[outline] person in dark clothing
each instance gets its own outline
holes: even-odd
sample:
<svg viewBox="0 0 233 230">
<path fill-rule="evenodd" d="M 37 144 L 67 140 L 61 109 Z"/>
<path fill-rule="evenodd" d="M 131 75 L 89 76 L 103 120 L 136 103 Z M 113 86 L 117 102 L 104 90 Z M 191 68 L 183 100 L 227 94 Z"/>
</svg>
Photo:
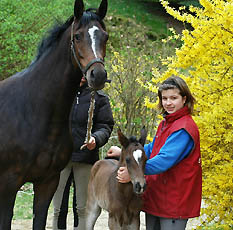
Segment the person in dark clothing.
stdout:
<svg viewBox="0 0 233 230">
<path fill-rule="evenodd" d="M 87 131 L 88 115 L 91 97 L 91 91 L 87 86 L 85 78 L 82 78 L 77 96 L 71 112 L 71 126 L 73 141 L 73 151 L 71 159 L 65 169 L 61 172 L 59 184 L 53 198 L 54 213 L 53 220 L 53 230 L 67 229 L 66 221 L 68 210 L 68 204 L 70 187 L 72 182 L 72 176 L 74 181 L 74 191 L 75 191 L 73 208 L 74 210 L 74 230 L 81 230 L 85 229 L 85 212 L 87 196 L 87 189 L 91 167 L 99 158 L 99 148 L 107 143 L 113 129 L 114 123 L 112 112 L 109 101 L 109 98 L 101 91 L 97 91 L 95 94 L 95 106 L 93 118 L 93 123 L 90 142 L 86 144 L 84 149 L 80 149 L 85 141 Z"/>
</svg>

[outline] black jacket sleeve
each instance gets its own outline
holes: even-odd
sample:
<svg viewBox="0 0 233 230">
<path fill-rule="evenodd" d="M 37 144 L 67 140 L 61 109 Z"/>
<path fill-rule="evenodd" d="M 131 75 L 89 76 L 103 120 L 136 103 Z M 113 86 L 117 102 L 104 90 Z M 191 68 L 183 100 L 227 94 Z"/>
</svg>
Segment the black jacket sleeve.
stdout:
<svg viewBox="0 0 233 230">
<path fill-rule="evenodd" d="M 92 136 L 95 137 L 97 146 L 97 148 L 99 148 L 106 144 L 110 136 L 113 129 L 114 123 L 112 112 L 109 100 L 109 98 L 101 92 L 97 92 L 99 98 L 96 104 L 97 113 L 95 115 L 93 122 Z"/>
</svg>

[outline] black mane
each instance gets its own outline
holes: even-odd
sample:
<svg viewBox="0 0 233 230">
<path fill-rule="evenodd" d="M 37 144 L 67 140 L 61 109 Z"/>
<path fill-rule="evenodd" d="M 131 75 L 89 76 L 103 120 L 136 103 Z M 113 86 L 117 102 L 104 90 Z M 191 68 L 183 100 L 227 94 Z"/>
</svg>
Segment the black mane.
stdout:
<svg viewBox="0 0 233 230">
<path fill-rule="evenodd" d="M 55 46 L 61 37 L 62 35 L 66 30 L 72 23 L 74 19 L 74 16 L 69 17 L 67 20 L 64 24 L 58 21 L 54 27 L 49 31 L 47 37 L 43 38 L 43 39 L 39 45 L 38 48 L 37 55 L 33 63 L 35 63 L 42 55 L 42 54 L 50 49 Z M 105 25 L 98 15 L 96 13 L 96 9 L 92 8 L 90 8 L 85 11 L 79 22 L 79 24 L 78 28 L 85 26 L 91 22 L 92 21 L 97 21 L 100 23 L 104 30 L 106 30 Z"/>
<path fill-rule="evenodd" d="M 72 15 L 63 25 L 62 23 L 58 21 L 54 27 L 50 30 L 49 29 L 47 37 L 43 38 L 43 39 L 40 44 L 39 44 L 36 58 L 34 62 L 35 62 L 41 57 L 43 53 L 57 44 L 57 43 L 61 37 L 61 36 L 68 27 L 72 24 L 73 20 L 74 17 Z"/>
</svg>

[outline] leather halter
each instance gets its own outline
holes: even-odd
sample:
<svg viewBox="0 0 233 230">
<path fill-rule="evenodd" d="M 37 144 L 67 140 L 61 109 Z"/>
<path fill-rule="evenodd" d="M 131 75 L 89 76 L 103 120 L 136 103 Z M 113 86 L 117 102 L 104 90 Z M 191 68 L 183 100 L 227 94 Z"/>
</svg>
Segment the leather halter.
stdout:
<svg viewBox="0 0 233 230">
<path fill-rule="evenodd" d="M 73 20 L 71 31 L 71 52 L 73 55 L 75 61 L 78 65 L 84 76 L 85 76 L 88 70 L 92 65 L 96 63 L 101 63 L 104 67 L 104 62 L 101 58 L 97 58 L 93 59 L 83 68 L 79 60 L 76 55 L 75 51 L 74 40 L 74 34 L 73 32 L 74 22 Z"/>
</svg>

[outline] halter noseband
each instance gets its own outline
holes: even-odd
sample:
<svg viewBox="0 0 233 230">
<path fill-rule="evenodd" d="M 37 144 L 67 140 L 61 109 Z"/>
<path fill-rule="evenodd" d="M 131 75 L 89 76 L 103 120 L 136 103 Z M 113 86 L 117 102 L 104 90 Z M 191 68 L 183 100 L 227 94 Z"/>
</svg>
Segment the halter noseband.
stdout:
<svg viewBox="0 0 233 230">
<path fill-rule="evenodd" d="M 76 55 L 75 51 L 74 40 L 74 34 L 73 32 L 74 22 L 73 20 L 71 31 L 71 51 L 73 55 L 75 61 L 78 65 L 84 76 L 85 76 L 89 68 L 95 63 L 101 63 L 104 67 L 104 63 L 102 59 L 101 58 L 97 58 L 93 59 L 87 64 L 85 68 L 82 67 L 80 62 Z"/>
</svg>

